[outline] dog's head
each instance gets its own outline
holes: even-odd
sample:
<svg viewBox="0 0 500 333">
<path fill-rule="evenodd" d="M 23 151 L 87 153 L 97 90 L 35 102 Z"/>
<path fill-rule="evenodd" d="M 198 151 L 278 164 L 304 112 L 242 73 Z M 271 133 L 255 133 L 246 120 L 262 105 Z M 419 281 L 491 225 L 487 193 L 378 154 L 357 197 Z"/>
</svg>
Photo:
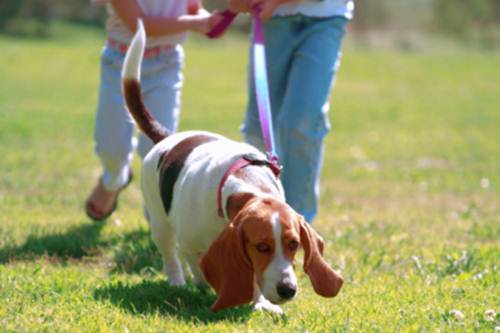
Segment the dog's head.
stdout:
<svg viewBox="0 0 500 333">
<path fill-rule="evenodd" d="M 206 279 L 217 292 L 218 297 L 211 309 L 215 311 L 228 307 L 249 303 L 253 297 L 255 281 L 265 298 L 278 305 L 294 298 L 298 288 L 294 268 L 295 255 L 301 244 L 304 250 L 304 270 L 309 276 L 315 291 L 320 295 L 330 297 L 337 295 L 344 280 L 323 260 L 323 242 L 320 236 L 287 204 L 271 198 L 260 198 L 248 193 L 238 193 L 231 196 L 228 201 L 227 211 L 231 221 L 211 246 L 203 257 L 200 264 Z"/>
</svg>

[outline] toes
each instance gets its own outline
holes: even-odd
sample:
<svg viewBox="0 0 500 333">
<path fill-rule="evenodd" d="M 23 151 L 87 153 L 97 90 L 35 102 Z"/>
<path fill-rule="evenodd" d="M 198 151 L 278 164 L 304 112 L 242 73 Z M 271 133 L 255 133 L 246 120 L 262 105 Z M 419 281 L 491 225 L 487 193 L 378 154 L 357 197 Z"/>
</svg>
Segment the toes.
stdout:
<svg viewBox="0 0 500 333">
<path fill-rule="evenodd" d="M 255 304 L 254 306 L 254 310 L 259 311 L 265 311 L 274 314 L 281 315 L 283 314 L 283 310 L 277 305 L 271 303 L 267 301 L 263 302 L 260 302 Z"/>
</svg>

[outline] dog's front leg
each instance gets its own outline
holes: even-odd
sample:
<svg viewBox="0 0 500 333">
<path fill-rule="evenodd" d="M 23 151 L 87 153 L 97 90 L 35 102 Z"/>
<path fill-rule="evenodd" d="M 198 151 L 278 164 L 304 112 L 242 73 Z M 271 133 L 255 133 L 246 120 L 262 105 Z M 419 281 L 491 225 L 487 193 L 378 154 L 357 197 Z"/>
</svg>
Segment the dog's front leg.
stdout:
<svg viewBox="0 0 500 333">
<path fill-rule="evenodd" d="M 167 276 L 169 285 L 174 286 L 182 286 L 186 284 L 184 274 L 181 263 L 176 253 L 174 253 L 167 256 L 164 255 L 163 260 L 163 271 Z"/>
<path fill-rule="evenodd" d="M 193 282 L 196 286 L 201 287 L 207 287 L 208 285 L 199 266 L 201 254 L 191 253 L 185 253 L 184 256 L 186 260 L 190 267 L 193 277 Z"/>
<path fill-rule="evenodd" d="M 259 287 L 257 283 L 254 280 L 254 288 L 253 305 L 253 309 L 259 311 L 266 311 L 271 313 L 280 315 L 284 313 L 280 306 L 273 304 L 268 300 L 267 300 L 261 292 Z"/>
</svg>

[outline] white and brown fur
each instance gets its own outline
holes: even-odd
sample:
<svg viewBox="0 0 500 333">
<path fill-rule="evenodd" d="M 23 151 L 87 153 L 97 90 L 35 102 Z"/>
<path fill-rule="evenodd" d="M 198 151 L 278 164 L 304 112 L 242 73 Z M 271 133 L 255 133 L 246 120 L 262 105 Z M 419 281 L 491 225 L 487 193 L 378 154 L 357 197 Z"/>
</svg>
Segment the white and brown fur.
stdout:
<svg viewBox="0 0 500 333">
<path fill-rule="evenodd" d="M 224 218 L 219 217 L 217 209 L 217 190 L 222 177 L 233 162 L 245 154 L 250 154 L 264 161 L 265 155 L 250 145 L 230 140 L 220 135 L 202 131 L 188 131 L 170 135 L 150 114 L 142 102 L 140 83 L 140 66 L 146 38 L 142 22 L 138 22 L 138 30 L 127 53 L 122 74 L 124 94 L 127 106 L 139 127 L 156 144 L 144 159 L 142 178 L 142 190 L 153 239 L 163 258 L 165 272 L 171 285 L 185 285 L 186 276 L 179 258 L 183 258 L 190 267 L 194 282 L 201 285 L 207 282 L 215 289 L 218 297 L 212 307 L 214 311 L 254 301 L 254 309 L 263 309 L 280 313 L 281 309 L 276 305 L 294 298 L 298 288 L 294 268 L 294 259 L 299 244 L 305 250 L 303 270 L 309 275 L 315 291 L 322 296 L 332 297 L 338 294 L 343 280 L 323 259 L 323 243 L 321 237 L 285 202 L 284 191 L 279 180 L 267 166 L 250 165 L 229 176 L 222 189 Z"/>
</svg>

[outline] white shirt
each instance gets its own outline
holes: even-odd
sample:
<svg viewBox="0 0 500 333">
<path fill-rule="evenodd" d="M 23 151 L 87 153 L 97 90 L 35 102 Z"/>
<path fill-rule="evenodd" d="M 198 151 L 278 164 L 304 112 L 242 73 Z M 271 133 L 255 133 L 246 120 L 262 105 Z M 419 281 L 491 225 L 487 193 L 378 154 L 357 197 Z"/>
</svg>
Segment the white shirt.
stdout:
<svg viewBox="0 0 500 333">
<path fill-rule="evenodd" d="M 324 17 L 341 16 L 349 19 L 353 19 L 354 4 L 354 0 L 305 0 L 303 1 L 293 1 L 279 6 L 274 13 L 274 16 L 288 16 L 302 14 L 300 15 L 315 17 Z"/>
<path fill-rule="evenodd" d="M 173 18 L 187 14 L 187 11 L 189 0 L 136 0 L 146 16 L 159 16 L 167 18 Z M 106 28 L 109 37 L 117 41 L 128 44 L 131 40 L 134 33 L 129 30 L 115 11 L 110 2 L 110 0 L 91 0 L 91 3 L 95 5 L 105 5 L 108 13 L 108 18 L 106 24 Z M 158 37 L 148 37 L 147 40 L 147 47 L 149 47 L 181 44 L 187 37 L 187 32 L 171 34 Z"/>
</svg>

